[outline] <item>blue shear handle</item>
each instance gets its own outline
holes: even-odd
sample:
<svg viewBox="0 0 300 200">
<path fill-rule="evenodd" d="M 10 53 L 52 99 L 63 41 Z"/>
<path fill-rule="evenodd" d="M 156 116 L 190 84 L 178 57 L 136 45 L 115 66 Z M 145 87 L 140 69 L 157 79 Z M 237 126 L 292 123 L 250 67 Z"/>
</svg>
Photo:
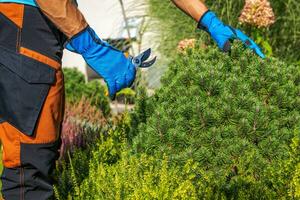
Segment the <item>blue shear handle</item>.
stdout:
<svg viewBox="0 0 300 200">
<path fill-rule="evenodd" d="M 68 43 L 66 47 L 67 49 L 82 55 L 85 60 L 90 67 L 104 79 L 108 87 L 109 92 L 109 96 L 113 99 L 118 91 L 124 88 L 129 87 L 133 84 L 136 74 L 136 67 L 132 64 L 131 59 L 126 58 L 122 52 L 116 49 L 111 46 L 106 42 L 102 41 L 96 34 L 92 28 L 88 27 L 78 35 L 72 38 Z"/>
</svg>

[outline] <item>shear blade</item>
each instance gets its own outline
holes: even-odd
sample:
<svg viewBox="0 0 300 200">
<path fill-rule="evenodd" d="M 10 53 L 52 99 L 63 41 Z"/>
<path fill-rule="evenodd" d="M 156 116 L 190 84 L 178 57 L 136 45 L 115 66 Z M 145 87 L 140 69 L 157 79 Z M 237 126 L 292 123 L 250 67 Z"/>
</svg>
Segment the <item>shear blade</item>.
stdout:
<svg viewBox="0 0 300 200">
<path fill-rule="evenodd" d="M 147 68 L 153 65 L 156 61 L 156 57 L 153 58 L 153 59 L 147 62 L 143 62 L 140 67 L 141 68 Z"/>
<path fill-rule="evenodd" d="M 141 55 L 141 60 L 142 62 L 145 61 L 150 57 L 151 53 L 151 48 L 148 49 L 142 53 L 141 52 L 142 57 Z"/>
</svg>

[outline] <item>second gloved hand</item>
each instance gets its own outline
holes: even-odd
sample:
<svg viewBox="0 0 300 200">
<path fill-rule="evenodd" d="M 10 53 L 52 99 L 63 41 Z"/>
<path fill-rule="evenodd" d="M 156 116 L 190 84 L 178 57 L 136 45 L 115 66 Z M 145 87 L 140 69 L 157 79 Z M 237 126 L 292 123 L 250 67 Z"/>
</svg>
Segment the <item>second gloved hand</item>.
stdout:
<svg viewBox="0 0 300 200">
<path fill-rule="evenodd" d="M 256 54 L 262 58 L 265 58 L 265 56 L 262 52 L 259 46 L 251 39 L 238 29 L 235 29 L 227 25 L 223 24 L 218 18 L 212 11 L 207 11 L 202 17 L 199 22 L 198 27 L 208 32 L 215 41 L 220 49 L 225 52 L 226 52 L 230 51 L 231 45 L 231 40 L 238 39 L 242 41 L 245 46 L 253 50 Z"/>
<path fill-rule="evenodd" d="M 136 66 L 132 62 L 132 58 L 126 58 L 124 54 L 120 51 L 114 48 L 104 41 L 99 38 L 94 31 L 94 30 L 88 27 L 76 36 L 71 39 L 66 47 L 69 50 L 81 54 L 89 66 L 102 77 L 105 81 L 108 87 L 110 99 L 111 97 L 113 100 L 117 92 L 124 88 L 129 87 L 133 84 L 136 74 Z"/>
</svg>

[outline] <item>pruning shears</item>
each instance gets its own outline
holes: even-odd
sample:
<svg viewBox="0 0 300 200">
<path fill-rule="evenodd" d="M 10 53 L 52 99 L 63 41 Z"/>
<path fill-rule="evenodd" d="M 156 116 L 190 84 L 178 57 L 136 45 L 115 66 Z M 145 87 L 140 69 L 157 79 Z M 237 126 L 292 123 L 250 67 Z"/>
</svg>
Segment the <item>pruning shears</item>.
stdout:
<svg viewBox="0 0 300 200">
<path fill-rule="evenodd" d="M 147 68 L 153 65 L 156 61 L 156 57 L 155 57 L 149 61 L 146 60 L 148 60 L 150 56 L 152 51 L 151 52 L 151 48 L 148 49 L 137 56 L 135 57 L 131 57 L 132 63 L 136 68 Z"/>
<path fill-rule="evenodd" d="M 127 58 L 131 60 L 132 64 L 135 68 L 134 70 L 136 71 L 139 68 L 148 68 L 152 66 L 156 61 L 156 57 L 148 61 L 146 61 L 150 58 L 152 50 L 151 51 L 151 48 L 148 49 L 137 56 L 136 57 L 130 56 Z M 115 99 L 115 95 L 110 98 L 113 100 Z M 106 96 L 109 96 L 109 92 L 107 90 Z"/>
</svg>

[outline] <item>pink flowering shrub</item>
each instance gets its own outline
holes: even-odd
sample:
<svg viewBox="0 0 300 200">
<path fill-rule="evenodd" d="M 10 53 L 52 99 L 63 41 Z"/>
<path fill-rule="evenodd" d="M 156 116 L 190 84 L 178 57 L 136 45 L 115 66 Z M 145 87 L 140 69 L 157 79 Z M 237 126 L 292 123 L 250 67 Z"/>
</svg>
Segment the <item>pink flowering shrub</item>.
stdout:
<svg viewBox="0 0 300 200">
<path fill-rule="evenodd" d="M 188 49 L 190 49 L 191 47 L 191 49 L 195 47 L 196 39 L 192 38 L 193 39 L 186 39 L 182 40 L 178 43 L 177 50 L 178 52 L 183 53 Z"/>
<path fill-rule="evenodd" d="M 97 136 L 96 131 L 101 128 L 106 126 L 107 121 L 100 109 L 92 105 L 87 99 L 83 98 L 77 103 L 71 104 L 67 103 L 64 120 L 62 127 L 62 135 L 61 158 L 64 158 L 68 152 L 72 152 L 78 148 L 83 148 Z M 91 131 L 93 128 L 95 132 Z"/>
<path fill-rule="evenodd" d="M 268 27 L 275 23 L 275 16 L 272 8 L 269 1 L 267 0 L 246 0 L 245 5 L 239 18 L 239 21 L 242 23 L 249 24 L 260 28 L 263 27 Z"/>
</svg>

